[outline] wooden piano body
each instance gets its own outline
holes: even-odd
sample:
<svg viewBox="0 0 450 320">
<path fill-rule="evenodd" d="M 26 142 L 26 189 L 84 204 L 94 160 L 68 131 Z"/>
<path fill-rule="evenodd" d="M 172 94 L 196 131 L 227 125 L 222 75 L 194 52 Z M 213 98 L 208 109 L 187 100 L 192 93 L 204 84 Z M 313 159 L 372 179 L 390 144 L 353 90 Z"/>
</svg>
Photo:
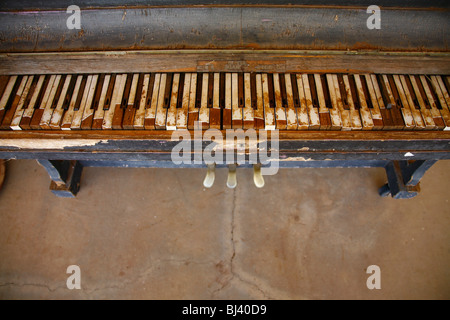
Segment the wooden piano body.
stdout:
<svg viewBox="0 0 450 320">
<path fill-rule="evenodd" d="M 368 29 L 368 19 L 376 13 L 368 10 L 371 1 L 353 0 L 343 4 L 331 0 L 309 1 L 196 0 L 192 1 L 136 0 L 124 3 L 116 0 L 78 1 L 80 26 L 73 25 L 76 13 L 62 1 L 5 1 L 0 6 L 0 159 L 37 159 L 48 171 L 52 179 L 51 191 L 60 196 L 74 196 L 78 191 L 82 167 L 88 166 L 167 167 L 206 167 L 206 163 L 174 164 L 170 152 L 178 142 L 171 139 L 173 131 L 187 129 L 194 142 L 193 120 L 202 121 L 203 129 L 215 128 L 225 134 L 226 129 L 262 129 L 279 132 L 279 167 L 385 167 L 388 181 L 379 194 L 408 199 L 418 194 L 420 177 L 437 161 L 450 158 L 450 58 L 449 51 L 450 9 L 446 1 L 377 1 L 380 8 L 380 29 Z M 250 167 L 251 150 L 246 149 L 244 167 Z"/>
</svg>

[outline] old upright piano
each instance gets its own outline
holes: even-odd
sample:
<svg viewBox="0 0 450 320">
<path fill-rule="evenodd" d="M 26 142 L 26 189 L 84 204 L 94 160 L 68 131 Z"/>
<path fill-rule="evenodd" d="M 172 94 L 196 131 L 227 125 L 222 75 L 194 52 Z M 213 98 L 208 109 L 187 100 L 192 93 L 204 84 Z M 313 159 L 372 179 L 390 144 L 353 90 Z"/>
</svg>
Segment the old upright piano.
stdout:
<svg viewBox="0 0 450 320">
<path fill-rule="evenodd" d="M 289 0 L 172 0 L 91 0 L 66 1 L 56 0 L 20 1 L 4 0 L 0 3 L 0 159 L 36 159 L 47 169 L 52 179 L 51 190 L 59 196 L 74 196 L 78 191 L 82 167 L 87 166 L 173 167 L 209 167 L 205 185 L 212 185 L 214 167 L 228 165 L 230 169 L 229 186 L 235 187 L 235 163 L 223 162 L 174 163 L 170 153 L 179 141 L 171 139 L 173 132 L 183 131 L 196 140 L 195 129 L 214 129 L 224 134 L 227 129 L 257 130 L 256 153 L 263 148 L 278 153 L 276 163 L 281 167 L 382 167 L 386 169 L 388 183 L 379 190 L 381 195 L 407 199 L 418 194 L 420 178 L 437 160 L 450 159 L 450 35 L 450 5 L 447 1 L 401 0 L 378 0 L 375 6 L 368 0 Z M 247 167 L 254 166 L 256 185 L 263 186 L 260 169 L 272 164 L 248 161 L 254 152 L 245 141 L 234 144 L 213 142 L 216 148 L 239 153 L 239 145 L 246 161 L 237 165 Z M 278 144 L 266 143 L 276 131 Z M 200 151 L 211 146 L 203 141 Z M 268 133 L 267 138 L 261 139 L 261 132 Z M 197 150 L 188 155 L 195 159 Z"/>
</svg>

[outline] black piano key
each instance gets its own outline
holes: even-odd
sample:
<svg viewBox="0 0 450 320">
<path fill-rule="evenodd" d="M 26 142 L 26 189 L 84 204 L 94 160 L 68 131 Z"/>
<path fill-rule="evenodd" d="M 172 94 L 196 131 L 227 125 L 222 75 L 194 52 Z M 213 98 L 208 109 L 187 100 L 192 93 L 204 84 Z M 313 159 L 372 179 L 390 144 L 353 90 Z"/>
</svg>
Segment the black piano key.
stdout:
<svg viewBox="0 0 450 320">
<path fill-rule="evenodd" d="M 156 77 L 155 73 L 151 73 L 153 74 L 150 74 L 149 82 L 147 91 L 146 104 L 145 109 L 149 109 L 151 106 L 151 104 L 153 93 L 155 78 Z"/>
<path fill-rule="evenodd" d="M 6 111 L 10 109 L 16 97 L 17 93 L 18 90 L 22 81 L 23 76 L 18 76 L 16 80 L 10 95 L 4 110 L 6 110 Z"/>
<path fill-rule="evenodd" d="M 140 73 L 138 79 L 135 96 L 134 103 L 134 109 L 139 109 L 140 105 L 140 101 L 142 96 L 142 92 L 144 80 L 144 74 Z"/>
<path fill-rule="evenodd" d="M 35 104 L 34 108 L 37 109 L 39 108 L 41 104 L 46 90 L 50 79 L 50 75 L 46 75 L 42 86 Z"/>
<path fill-rule="evenodd" d="M 133 76 L 133 74 L 127 74 L 127 78 L 122 97 L 121 106 L 119 106 L 123 109 L 126 109 L 128 105 L 128 102 L 131 88 Z"/>
<path fill-rule="evenodd" d="M 419 76 L 415 75 L 417 76 L 414 76 L 416 83 L 423 101 L 424 101 L 425 105 L 425 106 L 427 109 L 431 109 L 431 106 L 428 99 L 424 88 L 423 87 L 422 83 Z"/>
<path fill-rule="evenodd" d="M 196 90 L 195 105 L 196 108 L 201 108 L 201 103 L 202 89 L 203 75 L 202 73 L 198 73 L 197 76 Z"/>
<path fill-rule="evenodd" d="M 416 109 L 420 110 L 420 106 L 416 95 L 410 79 L 409 76 L 405 76 L 405 81 L 409 92 L 412 100 Z"/>
<path fill-rule="evenodd" d="M 440 90 L 440 88 L 436 88 L 431 80 L 428 76 L 425 76 L 425 78 L 428 84 L 428 86 L 431 90 L 431 94 L 434 100 L 436 105 L 439 110 L 442 110 L 443 106 L 441 105 L 441 101 L 438 96 L 436 90 Z"/>
<path fill-rule="evenodd" d="M 313 107 L 318 109 L 319 107 L 318 97 L 316 87 L 314 76 L 313 74 L 308 74 L 308 80 L 309 82 L 311 95 Z"/>
<path fill-rule="evenodd" d="M 376 79 L 381 92 L 381 95 L 386 109 L 391 109 L 393 106 L 391 101 L 384 81 L 382 75 L 378 74 L 377 76 L 376 74 Z"/>
<path fill-rule="evenodd" d="M 17 93 L 23 78 L 22 76 L 18 76 L 12 90 L 6 105 L 4 109 L 0 111 L 0 129 L 9 129 L 10 123 L 15 112 L 15 107 L 17 107 L 18 102 Z"/>
<path fill-rule="evenodd" d="M 220 77 L 219 94 L 219 100 L 220 108 L 223 109 L 224 109 L 225 105 L 225 73 L 220 73 Z"/>
<path fill-rule="evenodd" d="M 359 110 L 361 107 L 361 105 L 359 95 L 357 92 L 357 90 L 355 80 L 353 75 L 348 75 L 350 88 L 351 93 L 353 102 L 354 102 L 355 108 L 355 109 Z"/>
<path fill-rule="evenodd" d="M 95 87 L 91 102 L 87 101 L 88 105 L 91 104 L 87 112 L 85 108 L 82 120 L 80 124 L 80 128 L 84 130 L 87 130 L 92 129 L 94 117 L 95 112 L 98 108 L 100 98 L 103 84 L 105 75 L 100 73 L 97 77 L 97 82 L 95 83 Z M 94 79 L 91 80 L 94 81 Z"/>
<path fill-rule="evenodd" d="M 27 109 L 30 103 L 35 90 L 39 80 L 39 76 L 35 76 L 33 79 L 32 83 L 29 90 L 26 98 L 25 99 L 22 109 Z"/>
<path fill-rule="evenodd" d="M 345 85 L 342 74 L 338 74 L 337 76 L 339 88 L 339 90 L 343 107 L 346 110 L 350 110 L 350 107 L 348 101 L 347 93 L 345 87 Z"/>
<path fill-rule="evenodd" d="M 6 88 L 9 81 L 10 76 L 2 75 L 0 75 L 0 100 L 2 96 L 4 92 L 4 91 Z"/>
<path fill-rule="evenodd" d="M 368 88 L 365 76 L 360 76 L 361 83 L 362 85 L 363 91 L 368 108 L 373 108 L 372 100 Z"/>
<path fill-rule="evenodd" d="M 169 108 L 170 106 L 171 95 L 173 83 L 172 85 L 173 78 L 173 74 L 171 73 L 169 73 L 167 74 L 166 83 L 164 97 L 163 104 L 163 108 Z"/>
<path fill-rule="evenodd" d="M 107 92 L 105 99 L 104 108 L 104 110 L 109 110 L 111 106 L 113 92 L 117 76 L 116 74 L 113 74 L 110 79 Z"/>
<path fill-rule="evenodd" d="M 391 112 L 394 124 L 397 128 L 403 128 L 405 127 L 405 123 L 401 109 L 403 106 L 396 87 L 395 82 L 392 75 L 387 75 L 389 86 L 390 88 L 395 101 L 395 105 L 391 107 Z"/>
<path fill-rule="evenodd" d="M 273 76 L 272 74 L 268 74 L 267 76 L 268 80 L 269 100 L 269 105 L 271 108 L 275 108 L 276 107 L 275 105 L 274 88 L 273 80 Z"/>
<path fill-rule="evenodd" d="M 244 77 L 243 73 L 239 73 L 238 76 L 238 107 L 240 108 L 244 108 Z"/>
<path fill-rule="evenodd" d="M 446 89 L 449 94 L 450 94 L 450 79 L 449 79 L 450 77 L 446 76 L 442 76 L 442 79 L 444 83 Z"/>
<path fill-rule="evenodd" d="M 93 100 L 91 107 L 92 109 L 97 110 L 98 108 L 104 81 L 105 81 L 105 74 L 100 74 L 97 82 Z"/>
<path fill-rule="evenodd" d="M 256 109 L 257 107 L 257 102 L 256 83 L 256 75 L 255 73 L 251 73 L 250 77 L 250 81 L 251 99 L 251 104 L 252 108 Z"/>
<path fill-rule="evenodd" d="M 74 110 L 77 111 L 79 110 L 84 92 L 84 91 L 86 88 L 87 79 L 88 75 L 84 75 L 82 78 L 82 80 L 78 94 L 74 107 Z"/>
<path fill-rule="evenodd" d="M 286 87 L 285 74 L 279 74 L 280 90 L 281 97 L 282 101 L 282 105 L 284 108 L 288 108 L 287 96 Z"/>
<path fill-rule="evenodd" d="M 207 102 L 207 106 L 208 108 L 212 108 L 213 104 L 214 85 L 214 75 L 213 73 L 209 73 L 208 78 L 208 89 Z"/>
<path fill-rule="evenodd" d="M 70 105 L 70 103 L 77 80 L 77 76 L 76 75 L 72 75 L 71 79 L 66 95 L 64 99 L 63 108 L 64 110 L 68 110 Z M 31 95 L 30 98 L 31 100 Z"/>
<path fill-rule="evenodd" d="M 331 108 L 333 107 L 331 101 L 331 100 L 328 83 L 327 82 L 326 76 L 325 74 L 321 74 L 320 77 L 324 97 L 326 106 L 327 108 Z"/>
<path fill-rule="evenodd" d="M 394 99 L 396 103 L 396 107 L 399 108 L 403 108 L 403 104 L 402 103 L 394 80 L 392 75 L 387 75 L 388 80 L 390 85 L 391 91 L 394 97 Z"/>
<path fill-rule="evenodd" d="M 177 100 L 177 108 L 182 108 L 184 91 L 185 73 L 181 73 L 179 77 L 179 86 Z"/>
<path fill-rule="evenodd" d="M 66 79 L 66 75 L 62 75 L 59 82 L 58 87 L 53 100 L 52 103 L 51 108 L 54 109 L 57 107 L 57 104 L 59 100 L 59 98 L 61 94 Z"/>
<path fill-rule="evenodd" d="M 296 75 L 294 74 L 290 74 L 291 80 L 292 89 L 294 105 L 295 108 L 299 108 L 301 107 L 300 103 L 298 87 Z"/>
<path fill-rule="evenodd" d="M 124 129 L 134 129 L 134 121 L 136 110 L 138 109 L 143 85 L 143 74 L 138 74 L 138 76 L 134 96 L 133 104 L 131 104 L 130 97 L 131 97 L 133 93 L 130 89 L 127 106 L 124 112 L 122 123 L 123 130 Z M 131 78 L 133 78 L 137 75 L 131 75 Z"/>
</svg>

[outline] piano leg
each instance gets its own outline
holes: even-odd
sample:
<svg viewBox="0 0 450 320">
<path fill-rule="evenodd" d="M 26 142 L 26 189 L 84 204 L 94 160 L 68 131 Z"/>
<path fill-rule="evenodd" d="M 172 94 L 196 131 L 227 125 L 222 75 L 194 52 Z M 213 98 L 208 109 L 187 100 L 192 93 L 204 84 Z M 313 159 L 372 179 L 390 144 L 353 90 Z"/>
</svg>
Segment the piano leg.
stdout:
<svg viewBox="0 0 450 320">
<path fill-rule="evenodd" d="M 37 160 L 39 164 L 43 166 L 46 169 L 52 180 L 50 187 L 50 189 L 56 196 L 61 197 L 75 197 L 79 190 L 80 184 L 80 180 L 83 166 L 78 161 L 58 160 Z"/>
<path fill-rule="evenodd" d="M 385 197 L 390 195 L 396 199 L 406 199 L 415 197 L 420 191 L 420 180 L 428 169 L 437 161 L 435 160 L 417 160 L 415 161 L 390 161 L 385 167 L 388 180 L 388 183 L 379 189 L 379 194 Z"/>
</svg>

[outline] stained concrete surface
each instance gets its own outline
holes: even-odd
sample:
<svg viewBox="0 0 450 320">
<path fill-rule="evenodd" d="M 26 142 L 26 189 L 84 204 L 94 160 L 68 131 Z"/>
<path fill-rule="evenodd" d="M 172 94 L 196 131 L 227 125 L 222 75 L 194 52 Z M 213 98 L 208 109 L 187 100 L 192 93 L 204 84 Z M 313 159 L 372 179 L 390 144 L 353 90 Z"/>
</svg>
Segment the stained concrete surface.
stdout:
<svg viewBox="0 0 450 320">
<path fill-rule="evenodd" d="M 252 184 L 252 171 L 238 168 L 238 186 L 234 191 L 226 188 L 226 171 L 218 170 L 215 185 L 210 190 L 202 187 L 205 169 L 168 169 L 84 168 L 81 190 L 76 199 L 58 199 L 48 189 L 50 180 L 43 168 L 34 161 L 8 161 L 5 185 L 0 194 L 0 299 L 423 299 L 450 299 L 450 214 L 449 198 L 450 182 L 450 162 L 438 162 L 422 179 L 422 192 L 416 199 L 396 200 L 378 197 L 377 188 L 384 183 L 385 175 L 382 169 L 283 169 L 275 176 L 266 178 L 266 187 L 260 191 Z M 66 286 L 68 265 L 78 265 L 81 270 L 81 290 L 69 290 Z M 368 290 L 366 268 L 377 264 L 381 270 L 381 290 Z"/>
</svg>

